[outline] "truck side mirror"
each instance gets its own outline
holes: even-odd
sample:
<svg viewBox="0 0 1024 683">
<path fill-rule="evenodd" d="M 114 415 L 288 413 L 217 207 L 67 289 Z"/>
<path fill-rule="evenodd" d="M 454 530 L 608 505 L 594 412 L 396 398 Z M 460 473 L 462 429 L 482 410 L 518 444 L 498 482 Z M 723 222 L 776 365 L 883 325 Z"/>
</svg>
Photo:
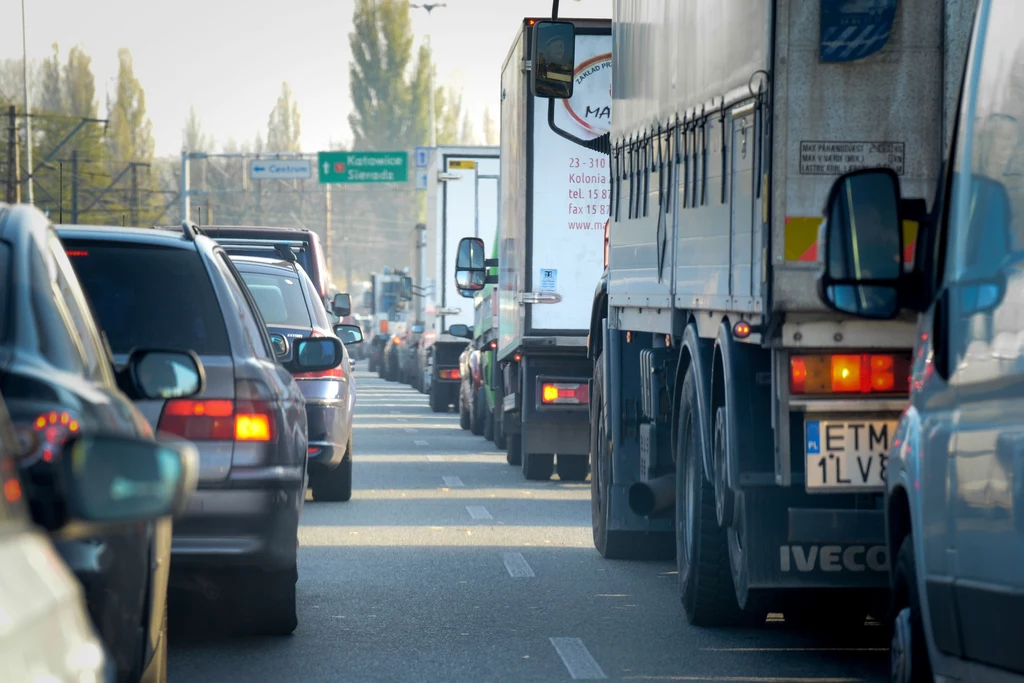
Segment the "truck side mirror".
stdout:
<svg viewBox="0 0 1024 683">
<path fill-rule="evenodd" d="M 408 276 L 403 276 L 401 279 L 401 287 L 400 298 L 404 301 L 409 301 L 413 299 L 413 289 L 412 278 Z"/>
<path fill-rule="evenodd" d="M 825 209 L 825 220 L 820 229 L 819 241 L 822 266 L 817 282 L 819 298 L 831 308 L 840 312 L 870 319 L 892 319 L 900 312 L 899 287 L 903 272 L 903 230 L 900 212 L 900 188 L 898 176 L 891 169 L 881 168 L 855 171 L 842 176 L 833 184 Z"/>
<path fill-rule="evenodd" d="M 347 293 L 339 293 L 334 296 L 332 309 L 334 314 L 340 318 L 343 318 L 349 315 L 351 311 L 351 296 Z"/>
<path fill-rule="evenodd" d="M 473 333 L 472 328 L 464 324 L 454 324 L 449 327 L 448 334 L 452 336 L 468 339 L 472 339 Z"/>
<path fill-rule="evenodd" d="M 459 243 L 456 261 L 455 285 L 461 295 L 466 296 L 463 292 L 471 294 L 482 289 L 487 284 L 487 277 L 484 253 L 484 242 L 478 238 L 462 238 Z"/>
<path fill-rule="evenodd" d="M 575 26 L 572 22 L 540 21 L 535 24 L 533 31 L 533 46 L 531 59 L 530 80 L 532 94 L 537 97 L 560 99 L 570 99 L 574 91 L 575 50 Z"/>
</svg>

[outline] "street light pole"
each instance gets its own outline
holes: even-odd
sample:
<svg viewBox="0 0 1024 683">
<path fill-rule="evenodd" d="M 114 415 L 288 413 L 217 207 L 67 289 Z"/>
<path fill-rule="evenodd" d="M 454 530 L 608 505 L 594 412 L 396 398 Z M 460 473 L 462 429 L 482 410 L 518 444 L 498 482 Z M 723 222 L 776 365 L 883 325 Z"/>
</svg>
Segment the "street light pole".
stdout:
<svg viewBox="0 0 1024 683">
<path fill-rule="evenodd" d="M 428 14 L 428 20 L 427 43 L 431 61 L 428 73 L 429 105 L 430 129 L 430 148 L 436 148 L 436 128 L 435 97 L 433 77 L 434 67 L 431 34 L 429 19 L 434 9 L 441 7 L 446 7 L 446 3 L 430 3 L 418 4 L 410 3 L 409 7 L 425 9 Z"/>
<path fill-rule="evenodd" d="M 27 189 L 27 200 L 28 204 L 34 204 L 33 175 L 33 155 L 32 132 L 29 99 L 28 67 L 25 10 L 25 0 L 21 0 L 23 49 L 23 86 L 26 141 L 25 139 L 26 157 L 26 166 L 28 171 L 26 175 Z"/>
</svg>

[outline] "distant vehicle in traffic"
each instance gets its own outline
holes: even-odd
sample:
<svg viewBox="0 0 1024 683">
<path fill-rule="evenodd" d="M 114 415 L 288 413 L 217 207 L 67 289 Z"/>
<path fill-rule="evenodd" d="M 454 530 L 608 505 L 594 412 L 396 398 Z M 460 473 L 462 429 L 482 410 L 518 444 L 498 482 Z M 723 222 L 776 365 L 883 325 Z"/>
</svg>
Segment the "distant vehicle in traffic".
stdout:
<svg viewBox="0 0 1024 683">
<path fill-rule="evenodd" d="M 299 371 L 293 373 L 304 396 L 308 427 L 309 482 L 315 500 L 330 501 L 348 501 L 352 494 L 352 419 L 356 396 L 355 383 L 349 356 L 345 350 L 345 361 L 336 367 L 316 372 Z M 249 257 L 231 257 L 260 310 L 280 361 L 291 361 L 294 351 L 291 343 L 296 339 L 338 334 L 348 346 L 358 344 L 363 340 L 359 326 L 339 324 L 332 327 L 312 282 L 305 273 L 292 262 Z M 340 317 L 348 316 L 350 304 L 345 294 L 339 294 L 336 310 Z"/>
</svg>

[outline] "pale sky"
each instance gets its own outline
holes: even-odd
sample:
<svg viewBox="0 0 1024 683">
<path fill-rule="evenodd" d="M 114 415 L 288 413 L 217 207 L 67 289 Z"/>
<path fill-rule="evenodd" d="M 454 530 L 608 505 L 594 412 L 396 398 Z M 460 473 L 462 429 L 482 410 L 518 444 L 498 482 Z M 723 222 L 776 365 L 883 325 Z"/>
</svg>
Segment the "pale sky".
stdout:
<svg viewBox="0 0 1024 683">
<path fill-rule="evenodd" d="M 53 42 L 59 43 L 63 58 L 73 45 L 80 43 L 91 58 L 102 113 L 105 91 L 113 92 L 117 68 L 117 49 L 130 48 L 137 76 L 144 87 L 158 155 L 181 153 L 181 132 L 190 107 L 194 105 L 206 132 L 214 137 L 218 148 L 229 138 L 252 140 L 258 131 L 265 137 L 267 120 L 285 80 L 290 84 L 300 110 L 303 151 L 313 153 L 328 148 L 330 141 L 349 141 L 349 35 L 355 0 L 179 0 L 169 3 L 147 3 L 136 0 L 25 0 L 29 60 L 47 58 Z M 550 15 L 551 0 L 445 0 L 447 6 L 433 10 L 430 17 L 421 9 L 411 10 L 418 45 L 432 28 L 439 83 L 464 87 L 464 106 L 470 106 L 473 125 L 479 136 L 485 106 L 498 116 L 500 69 L 522 17 Z M 15 0 L 9 0 L 0 27 L 0 58 L 20 58 L 22 51 L 20 17 Z M 610 17 L 612 0 L 560 0 L 561 17 Z"/>
</svg>

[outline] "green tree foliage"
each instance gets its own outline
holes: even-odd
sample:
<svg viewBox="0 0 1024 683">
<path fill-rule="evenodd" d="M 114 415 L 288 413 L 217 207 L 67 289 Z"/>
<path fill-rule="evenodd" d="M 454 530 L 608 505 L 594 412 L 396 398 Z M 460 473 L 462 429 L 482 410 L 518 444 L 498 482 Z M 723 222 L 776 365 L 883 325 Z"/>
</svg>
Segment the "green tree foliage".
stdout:
<svg viewBox="0 0 1024 683">
<path fill-rule="evenodd" d="M 150 173 L 154 150 L 152 134 L 152 124 L 146 113 L 145 91 L 135 74 L 131 52 L 126 47 L 118 50 L 119 67 L 115 97 L 107 103 L 109 121 L 106 142 L 111 172 L 124 190 L 118 193 L 122 199 L 124 210 L 121 215 L 131 216 L 133 207 L 138 213 L 133 222 L 148 223 L 152 220 L 156 207 L 154 194 L 156 174 Z M 137 165 L 134 171 L 129 166 L 133 164 Z"/>
<path fill-rule="evenodd" d="M 269 117 L 267 132 L 267 151 L 273 153 L 296 153 L 301 152 L 300 133 L 300 115 L 297 104 L 294 100 L 288 83 L 283 83 L 281 93 Z"/>
<path fill-rule="evenodd" d="M 482 128 L 483 140 L 483 144 L 488 145 L 495 146 L 499 144 L 499 135 L 498 126 L 492 116 L 490 108 L 489 107 L 484 110 Z"/>
<path fill-rule="evenodd" d="M 192 106 L 183 129 L 183 145 L 186 150 L 192 152 L 212 152 L 214 145 L 214 140 L 203 131 L 201 122 L 197 114 L 194 106 Z"/>
</svg>

